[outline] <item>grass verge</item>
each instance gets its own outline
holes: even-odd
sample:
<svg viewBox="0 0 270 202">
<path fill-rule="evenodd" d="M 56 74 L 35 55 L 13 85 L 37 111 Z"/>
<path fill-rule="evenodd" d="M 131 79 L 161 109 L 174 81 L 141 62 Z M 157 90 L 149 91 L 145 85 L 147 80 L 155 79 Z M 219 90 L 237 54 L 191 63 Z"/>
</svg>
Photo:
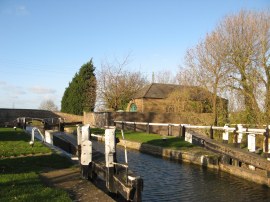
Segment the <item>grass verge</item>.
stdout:
<svg viewBox="0 0 270 202">
<path fill-rule="evenodd" d="M 194 147 L 194 145 L 190 144 L 191 143 L 185 141 L 183 138 L 170 136 L 163 136 L 156 134 L 150 134 L 142 132 L 126 131 L 125 130 L 124 135 L 126 140 L 149 144 L 166 148 L 178 149 L 183 148 L 187 148 Z M 117 137 L 121 139 L 122 139 L 122 137 L 121 132 L 118 132 L 117 130 L 116 135 Z"/>
<path fill-rule="evenodd" d="M 22 156 L 32 155 L 41 154 L 46 154 L 51 153 L 51 150 L 47 147 L 43 146 L 41 142 L 37 141 L 35 141 L 35 143 L 33 147 L 32 148 L 29 144 L 30 139 L 30 135 L 27 134 L 21 129 L 14 130 L 9 128 L 1 128 L 0 131 L 0 157 Z"/>
<path fill-rule="evenodd" d="M 52 153 L 50 149 L 40 143 L 37 140 L 32 148 L 29 144 L 30 136 L 19 129 L 15 130 L 6 128 L 0 128 L 0 191 L 1 201 L 71 201 L 71 200 L 66 192 L 59 189 L 51 188 L 44 186 L 39 177 L 39 173 L 45 170 L 58 169 L 71 167 L 72 163 L 64 157 Z"/>
</svg>

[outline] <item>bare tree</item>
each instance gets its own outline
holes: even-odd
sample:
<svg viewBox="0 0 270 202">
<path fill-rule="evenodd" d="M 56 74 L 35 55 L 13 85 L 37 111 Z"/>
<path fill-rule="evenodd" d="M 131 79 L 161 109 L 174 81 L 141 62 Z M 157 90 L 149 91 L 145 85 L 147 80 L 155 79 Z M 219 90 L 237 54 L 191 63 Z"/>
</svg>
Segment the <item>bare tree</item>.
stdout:
<svg viewBox="0 0 270 202">
<path fill-rule="evenodd" d="M 47 100 L 42 101 L 39 107 L 39 109 L 53 111 L 58 111 L 58 108 L 55 104 L 53 100 L 49 99 Z"/>
<path fill-rule="evenodd" d="M 179 67 L 179 71 L 177 72 L 176 79 L 178 84 L 180 85 L 195 86 L 199 86 L 199 83 L 196 78 L 197 78 L 197 72 L 193 69 L 188 67 L 188 66 L 184 68 L 184 67 L 180 66 L 182 67 Z"/>
<path fill-rule="evenodd" d="M 134 94 L 148 83 L 146 79 L 140 72 L 133 72 L 126 70 L 128 63 L 128 57 L 126 57 L 121 63 L 117 60 L 113 63 L 106 61 L 102 63 L 101 68 L 97 75 L 98 77 L 98 99 L 100 104 L 105 109 L 114 111 L 121 110 L 125 110 L 129 102 Z"/>
<path fill-rule="evenodd" d="M 165 70 L 161 71 L 159 71 L 154 73 L 154 81 L 151 81 L 155 83 L 171 84 L 176 84 L 177 82 L 176 76 L 173 75 L 171 71 Z"/>
<path fill-rule="evenodd" d="M 267 90 L 269 83 L 269 30 L 269 12 L 256 12 L 242 11 L 238 14 L 229 16 L 222 21 L 218 27 L 217 30 L 224 38 L 226 42 L 225 44 L 225 48 L 228 54 L 225 63 L 230 69 L 230 73 L 229 75 L 232 80 L 230 87 L 235 90 L 241 95 L 243 96 L 245 108 L 246 118 L 246 122 L 256 123 L 260 122 L 262 118 L 262 111 L 259 106 L 258 99 L 262 99 L 261 94 L 262 80 Z M 268 109 L 269 92 L 266 90 L 265 95 L 266 100 L 265 105 Z"/>
<path fill-rule="evenodd" d="M 264 106 L 266 114 L 270 117 L 270 88 L 270 70 L 269 66 L 270 52 L 270 21 L 269 12 L 257 12 L 241 11 L 240 13 L 226 17 L 219 24 L 213 32 L 207 35 L 205 39 L 193 48 L 188 50 L 186 56 L 186 63 L 188 68 L 182 70 L 177 76 L 181 78 L 180 82 L 184 82 L 205 87 L 213 93 L 213 99 L 212 99 L 214 111 L 217 115 L 217 96 L 226 94 L 230 97 L 234 98 L 238 109 L 244 109 L 245 119 L 246 122 L 257 123 L 263 120 L 262 114 Z M 245 106 L 240 106 L 242 104 Z"/>
<path fill-rule="evenodd" d="M 207 35 L 204 41 L 199 43 L 196 47 L 187 51 L 185 59 L 187 66 L 190 67 L 192 73 L 191 75 L 193 80 L 196 80 L 197 85 L 209 90 L 212 94 L 212 100 L 214 119 L 214 124 L 217 125 L 218 121 L 218 96 L 224 89 L 224 85 L 226 80 L 226 76 L 229 70 L 223 62 L 227 56 L 225 51 L 221 48 L 224 47 L 224 40 L 220 34 L 216 32 L 211 32 L 213 33 Z"/>
<path fill-rule="evenodd" d="M 260 69 L 259 68 L 259 73 L 260 79 L 264 87 L 265 91 L 265 111 L 267 119 L 269 119 L 270 117 L 270 16 L 269 12 L 264 11 L 266 12 L 257 13 L 256 17 L 257 33 L 257 39 L 255 45 L 258 50 L 257 49 L 256 60 L 256 64 Z"/>
</svg>

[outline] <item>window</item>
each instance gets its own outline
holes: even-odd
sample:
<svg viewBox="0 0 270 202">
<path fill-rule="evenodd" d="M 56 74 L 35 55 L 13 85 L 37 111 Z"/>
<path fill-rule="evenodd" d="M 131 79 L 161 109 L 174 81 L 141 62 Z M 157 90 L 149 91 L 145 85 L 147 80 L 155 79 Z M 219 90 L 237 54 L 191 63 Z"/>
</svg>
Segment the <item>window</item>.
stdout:
<svg viewBox="0 0 270 202">
<path fill-rule="evenodd" d="M 137 112 L 137 108 L 136 104 L 132 103 L 130 107 L 130 112 Z"/>
</svg>

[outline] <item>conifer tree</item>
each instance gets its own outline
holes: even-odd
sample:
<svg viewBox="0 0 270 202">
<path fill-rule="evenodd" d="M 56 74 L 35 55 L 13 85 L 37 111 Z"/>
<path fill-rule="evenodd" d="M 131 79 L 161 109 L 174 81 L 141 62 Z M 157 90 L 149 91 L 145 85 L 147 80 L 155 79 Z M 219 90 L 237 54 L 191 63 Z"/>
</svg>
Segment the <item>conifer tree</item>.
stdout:
<svg viewBox="0 0 270 202">
<path fill-rule="evenodd" d="M 96 94 L 96 79 L 94 71 L 95 69 L 91 58 L 91 60 L 85 64 L 80 68 L 79 73 L 76 73 L 69 85 L 66 89 L 62 98 L 61 105 L 61 110 L 62 112 L 74 114 L 79 115 L 83 115 L 83 111 L 93 111 L 95 106 Z"/>
</svg>

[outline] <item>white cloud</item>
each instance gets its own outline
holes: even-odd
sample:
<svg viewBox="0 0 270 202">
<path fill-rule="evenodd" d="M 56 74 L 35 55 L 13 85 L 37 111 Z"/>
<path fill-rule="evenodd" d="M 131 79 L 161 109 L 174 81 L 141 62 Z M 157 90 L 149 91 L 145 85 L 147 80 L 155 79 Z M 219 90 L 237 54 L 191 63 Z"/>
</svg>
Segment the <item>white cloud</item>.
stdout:
<svg viewBox="0 0 270 202">
<path fill-rule="evenodd" d="M 30 88 L 30 90 L 32 93 L 39 94 L 52 94 L 56 93 L 56 90 L 54 89 L 47 88 L 39 86 L 35 86 L 35 87 Z"/>
<path fill-rule="evenodd" d="M 42 100 L 51 99 L 58 105 L 58 108 L 60 106 L 59 95 L 58 95 L 56 90 L 54 89 L 44 87 L 40 86 L 34 86 L 31 88 L 25 88 L 24 86 L 20 86 L 9 83 L 8 81 L 0 80 L 0 93 L 4 99 L 0 99 L 0 108 L 26 108 L 37 109 L 39 106 Z"/>
</svg>

